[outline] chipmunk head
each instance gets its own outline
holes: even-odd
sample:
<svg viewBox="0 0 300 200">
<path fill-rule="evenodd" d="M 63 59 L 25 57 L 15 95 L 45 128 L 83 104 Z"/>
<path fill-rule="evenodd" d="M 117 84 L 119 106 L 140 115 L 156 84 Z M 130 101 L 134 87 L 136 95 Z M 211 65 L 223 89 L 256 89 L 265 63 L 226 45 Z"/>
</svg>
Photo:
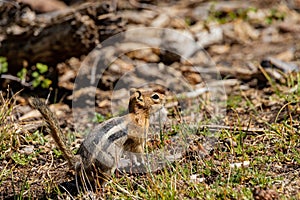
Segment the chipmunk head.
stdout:
<svg viewBox="0 0 300 200">
<path fill-rule="evenodd" d="M 137 110 L 143 110 L 151 112 L 155 112 L 156 111 L 162 107 L 164 102 L 164 95 L 162 91 L 155 90 L 135 89 L 131 89 L 130 92 L 129 111 L 130 113 L 137 112 Z"/>
</svg>

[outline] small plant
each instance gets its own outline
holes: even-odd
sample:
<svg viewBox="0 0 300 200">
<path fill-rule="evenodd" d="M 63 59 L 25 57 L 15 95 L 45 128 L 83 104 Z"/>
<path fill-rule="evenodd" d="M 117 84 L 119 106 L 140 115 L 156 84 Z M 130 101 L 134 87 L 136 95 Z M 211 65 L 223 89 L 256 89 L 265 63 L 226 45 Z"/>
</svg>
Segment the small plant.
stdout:
<svg viewBox="0 0 300 200">
<path fill-rule="evenodd" d="M 8 66 L 7 59 L 5 57 L 1 57 L 0 55 L 0 74 L 5 73 L 8 71 Z"/>
<path fill-rule="evenodd" d="M 106 120 L 105 116 L 104 116 L 99 113 L 95 113 L 95 115 L 93 121 L 93 122 L 100 123 Z"/>
<path fill-rule="evenodd" d="M 11 170 L 7 169 L 7 165 L 6 167 L 5 165 L 2 171 L 0 171 L 0 187 L 1 185 L 6 178 L 11 174 Z"/>
<path fill-rule="evenodd" d="M 12 97 L 6 96 L 8 97 L 4 97 L 2 92 L 0 92 L 0 105 L 1 103 L 0 112 L 0 159 L 4 159 L 13 150 L 11 149 L 16 149 L 18 148 L 20 144 L 19 131 L 17 127 L 16 127 L 14 123 L 15 119 L 13 115 L 12 114 L 14 108 L 15 100 L 14 96 Z"/>
<path fill-rule="evenodd" d="M 228 95 L 227 104 L 228 108 L 234 109 L 238 107 L 239 107 L 239 105 L 242 101 L 242 97 L 239 95 L 230 95 L 229 97 Z"/>
<path fill-rule="evenodd" d="M 18 77 L 21 81 L 23 84 L 26 80 L 27 70 L 26 68 L 22 68 L 17 74 Z"/>
<path fill-rule="evenodd" d="M 53 149 L 53 151 L 56 157 L 58 158 L 62 156 L 62 151 L 55 149 Z"/>
<path fill-rule="evenodd" d="M 241 8 L 236 10 L 228 11 L 222 11 L 216 10 L 215 6 L 216 5 L 212 4 L 209 11 L 209 19 L 215 21 L 216 21 L 221 24 L 227 23 L 233 21 L 237 19 L 247 20 L 249 10 L 250 11 L 255 11 L 256 9 L 252 7 L 246 8 Z"/>
<path fill-rule="evenodd" d="M 276 9 L 271 9 L 268 16 L 266 18 L 266 20 L 265 18 L 267 24 L 271 24 L 274 22 L 272 21 L 276 21 L 278 20 L 283 21 L 285 17 L 285 13 L 282 12 Z"/>
<path fill-rule="evenodd" d="M 31 155 L 27 155 L 16 152 L 14 152 L 11 156 L 12 160 L 16 161 L 14 162 L 21 165 L 26 165 L 28 164 L 31 159 L 32 161 L 32 159 L 34 155 L 30 154 Z"/>
<path fill-rule="evenodd" d="M 39 86 L 40 86 L 43 88 L 49 88 L 52 83 L 52 81 L 44 76 L 44 75 L 48 70 L 48 66 L 40 63 L 37 63 L 36 66 L 33 66 L 34 69 L 30 75 L 31 77 L 31 85 L 35 88 Z M 30 71 L 26 68 L 24 66 L 17 74 L 18 78 L 20 79 L 22 83 L 24 83 L 29 75 Z"/>
<path fill-rule="evenodd" d="M 34 141 L 32 142 L 37 143 L 41 145 L 44 145 L 47 141 L 44 137 L 43 133 L 38 130 L 36 131 L 31 134 L 26 136 L 25 138 L 28 143 Z"/>
<path fill-rule="evenodd" d="M 44 74 L 48 71 L 48 66 L 40 63 L 37 63 L 36 66 L 37 70 L 33 72 L 32 73 L 31 75 L 33 79 L 32 84 L 34 88 L 38 87 L 39 85 L 43 88 L 49 88 L 52 82 L 50 79 L 45 78 Z"/>
<path fill-rule="evenodd" d="M 22 68 L 17 74 L 17 76 L 23 85 L 30 76 L 31 81 L 31 85 L 35 88 L 39 86 L 40 86 L 43 88 L 49 88 L 52 83 L 52 81 L 44 76 L 44 75 L 48 70 L 48 66 L 44 64 L 40 63 L 37 63 L 36 66 L 32 66 L 33 70 L 29 70 L 25 67 Z M 5 57 L 1 57 L 0 55 L 0 74 L 3 74 L 7 72 L 8 70 L 8 65 L 7 60 Z"/>
</svg>

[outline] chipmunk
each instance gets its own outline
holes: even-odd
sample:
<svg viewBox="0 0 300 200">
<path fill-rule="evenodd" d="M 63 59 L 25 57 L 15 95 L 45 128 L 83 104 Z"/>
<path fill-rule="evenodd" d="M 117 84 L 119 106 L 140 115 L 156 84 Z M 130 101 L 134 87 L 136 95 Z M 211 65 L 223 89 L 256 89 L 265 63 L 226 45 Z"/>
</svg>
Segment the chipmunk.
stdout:
<svg viewBox="0 0 300 200">
<path fill-rule="evenodd" d="M 90 182 L 95 181 L 97 177 L 100 178 L 101 185 L 115 170 L 123 152 L 126 151 L 142 154 L 144 151 L 145 141 L 149 125 L 150 114 L 162 108 L 164 100 L 164 95 L 161 91 L 157 91 L 141 89 L 135 89 L 131 91 L 128 108 L 129 114 L 119 117 L 112 118 L 96 126 L 86 137 L 82 143 L 76 155 L 73 154 L 70 149 L 66 146 L 62 136 L 62 132 L 59 126 L 57 119 L 47 106 L 40 99 L 35 99 L 31 100 L 31 105 L 40 111 L 46 122 L 51 134 L 60 150 L 63 152 L 64 157 L 68 162 L 71 168 L 75 169 L 76 173 L 79 173 L 82 179 L 82 174 L 86 174 Z"/>
</svg>

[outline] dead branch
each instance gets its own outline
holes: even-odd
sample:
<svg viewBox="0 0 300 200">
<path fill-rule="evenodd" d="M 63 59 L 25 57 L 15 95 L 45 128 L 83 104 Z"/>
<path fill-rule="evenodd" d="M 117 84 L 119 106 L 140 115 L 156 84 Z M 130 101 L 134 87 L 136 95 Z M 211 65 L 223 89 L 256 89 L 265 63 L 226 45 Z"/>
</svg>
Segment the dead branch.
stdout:
<svg viewBox="0 0 300 200">
<path fill-rule="evenodd" d="M 9 7 L 10 11 L 3 9 L 0 10 L 6 12 L 0 12 L 0 16 L 7 15 L 4 13 L 15 13 L 14 24 L 10 21 L 2 22 L 0 34 L 0 56 L 6 57 L 9 63 L 10 69 L 15 71 L 8 71 L 13 74 L 21 68 L 26 63 L 32 64 L 39 62 L 50 65 L 54 65 L 67 59 L 74 56 L 77 57 L 86 54 L 102 41 L 119 32 L 123 29 L 123 24 L 120 16 L 110 12 L 109 6 L 104 2 L 96 2 L 92 3 L 86 3 L 74 8 L 68 8 L 63 10 L 37 15 L 27 7 L 22 6 L 20 7 Z"/>
</svg>

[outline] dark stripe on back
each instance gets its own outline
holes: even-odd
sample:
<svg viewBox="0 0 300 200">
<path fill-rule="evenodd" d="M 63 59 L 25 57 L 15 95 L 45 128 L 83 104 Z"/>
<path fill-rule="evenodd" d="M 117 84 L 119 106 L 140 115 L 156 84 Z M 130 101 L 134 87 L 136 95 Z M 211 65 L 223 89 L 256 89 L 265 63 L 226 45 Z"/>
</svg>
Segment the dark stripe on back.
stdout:
<svg viewBox="0 0 300 200">
<path fill-rule="evenodd" d="M 93 154 L 96 148 L 96 146 L 98 146 L 101 139 L 110 129 L 114 127 L 123 122 L 124 118 L 120 117 L 116 118 L 113 118 L 106 121 L 96 126 L 86 137 L 81 146 L 84 145 L 87 151 L 91 154 Z"/>
<path fill-rule="evenodd" d="M 108 137 L 108 141 L 105 144 L 102 149 L 105 151 L 106 151 L 109 146 L 117 140 L 125 136 L 126 134 L 127 136 L 127 128 L 128 130 L 127 125 L 125 129 L 126 130 L 121 130 L 113 134 Z"/>
<path fill-rule="evenodd" d="M 109 142 L 111 143 L 120 138 L 126 135 L 127 134 L 127 130 L 121 130 L 113 134 L 108 137 Z"/>
<path fill-rule="evenodd" d="M 114 118 L 113 120 L 108 120 L 104 126 L 99 125 L 95 130 L 92 131 L 97 133 L 96 134 L 95 137 L 93 141 L 94 141 L 94 144 L 98 145 L 98 144 L 100 140 L 103 136 L 106 133 L 115 126 L 119 125 L 120 124 L 121 124 L 124 119 L 122 119 L 121 117 L 117 119 Z"/>
</svg>

